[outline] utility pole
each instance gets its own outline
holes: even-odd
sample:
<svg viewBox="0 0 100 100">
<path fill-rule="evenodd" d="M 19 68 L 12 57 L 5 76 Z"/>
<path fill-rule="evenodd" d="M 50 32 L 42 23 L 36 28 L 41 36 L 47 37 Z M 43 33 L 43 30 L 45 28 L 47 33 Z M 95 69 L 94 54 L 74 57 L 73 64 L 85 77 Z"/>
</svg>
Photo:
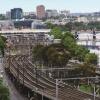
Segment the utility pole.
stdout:
<svg viewBox="0 0 100 100">
<path fill-rule="evenodd" d="M 95 83 L 94 85 L 94 91 L 93 96 L 94 94 L 94 100 L 95 100 L 96 92 Z"/>
<path fill-rule="evenodd" d="M 57 79 L 56 80 L 56 100 L 58 100 L 58 94 L 59 88 L 58 90 L 59 86 L 58 88 L 59 84 L 58 82 L 60 81 Z"/>
<path fill-rule="evenodd" d="M 56 100 L 58 100 L 59 88 L 60 80 L 71 80 L 84 79 L 96 79 L 98 77 L 80 77 L 76 78 L 68 78 L 60 79 L 56 79 Z M 96 92 L 95 83 L 94 86 L 94 91 L 93 96 L 93 100 L 96 100 Z"/>
</svg>

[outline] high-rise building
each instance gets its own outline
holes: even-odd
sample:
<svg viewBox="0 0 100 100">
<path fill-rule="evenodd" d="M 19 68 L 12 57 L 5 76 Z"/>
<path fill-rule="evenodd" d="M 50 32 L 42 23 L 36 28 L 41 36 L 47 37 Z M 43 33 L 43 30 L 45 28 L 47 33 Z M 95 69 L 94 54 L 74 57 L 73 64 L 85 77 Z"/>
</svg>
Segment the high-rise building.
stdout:
<svg viewBox="0 0 100 100">
<path fill-rule="evenodd" d="M 40 19 L 46 18 L 45 17 L 45 7 L 42 5 L 38 5 L 40 6 L 37 6 L 36 10 L 37 14 L 37 18 Z"/>
<path fill-rule="evenodd" d="M 15 9 L 11 9 L 11 19 L 21 19 L 23 16 L 23 10 L 20 8 L 13 8 Z"/>
</svg>

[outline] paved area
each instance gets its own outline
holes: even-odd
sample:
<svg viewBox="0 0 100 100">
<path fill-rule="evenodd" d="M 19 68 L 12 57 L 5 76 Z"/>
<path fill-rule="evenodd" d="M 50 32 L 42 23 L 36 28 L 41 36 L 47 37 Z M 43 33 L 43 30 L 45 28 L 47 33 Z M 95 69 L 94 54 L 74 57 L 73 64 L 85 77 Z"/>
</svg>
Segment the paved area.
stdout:
<svg viewBox="0 0 100 100">
<path fill-rule="evenodd" d="M 10 95 L 11 99 L 9 100 L 29 100 L 25 98 L 18 92 L 13 84 L 7 76 L 2 65 L 2 63 L 3 59 L 1 57 L 0 59 L 0 72 L 3 72 L 3 80 L 4 84 L 8 87 L 10 91 Z"/>
</svg>

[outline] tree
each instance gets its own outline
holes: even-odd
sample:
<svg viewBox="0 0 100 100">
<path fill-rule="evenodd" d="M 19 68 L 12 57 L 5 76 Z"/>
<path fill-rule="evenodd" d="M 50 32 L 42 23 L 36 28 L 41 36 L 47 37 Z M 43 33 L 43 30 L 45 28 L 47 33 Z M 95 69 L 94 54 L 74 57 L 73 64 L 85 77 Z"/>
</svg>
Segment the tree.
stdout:
<svg viewBox="0 0 100 100">
<path fill-rule="evenodd" d="M 8 88 L 4 87 L 5 86 L 0 86 L 0 100 L 10 100 L 9 93 L 9 92 Z"/>
<path fill-rule="evenodd" d="M 70 57 L 70 56 L 69 52 L 65 51 L 64 50 L 64 49 L 56 47 L 49 47 L 47 51 L 46 50 L 46 55 L 49 63 L 56 66 L 65 66 L 68 61 Z"/>
<path fill-rule="evenodd" d="M 9 89 L 7 87 L 3 86 L 3 83 L 1 78 L 0 81 L 0 100 L 10 100 L 10 96 Z"/>
<path fill-rule="evenodd" d="M 43 59 L 43 52 L 44 46 L 42 45 L 37 45 L 35 48 L 34 46 L 33 53 L 34 60 L 39 60 Z"/>
<path fill-rule="evenodd" d="M 73 29 L 73 24 L 74 23 L 70 22 L 65 25 L 65 26 L 68 30 L 69 31 L 71 32 Z"/>
<path fill-rule="evenodd" d="M 89 50 L 86 48 L 82 46 L 78 45 L 77 44 L 75 39 L 73 35 L 74 34 L 69 33 L 71 32 L 65 32 L 67 33 L 63 34 L 62 40 L 62 44 L 66 47 L 66 51 L 67 50 L 71 53 L 72 57 L 73 57 L 81 61 L 84 61 L 84 58 L 87 53 L 89 53 Z"/>
<path fill-rule="evenodd" d="M 93 53 L 90 53 L 86 54 L 84 58 L 84 62 L 96 65 L 97 63 L 97 55 Z"/>
<path fill-rule="evenodd" d="M 0 36 L 0 50 L 2 54 L 3 55 L 4 55 L 4 51 L 6 39 L 2 36 Z"/>
<path fill-rule="evenodd" d="M 76 45 L 75 50 L 75 56 L 78 60 L 83 61 L 84 61 L 84 58 L 87 53 L 89 53 L 89 50 L 86 48 L 82 46 L 78 45 Z"/>
<path fill-rule="evenodd" d="M 64 45 L 67 51 L 69 51 L 73 57 L 76 47 L 76 42 L 74 38 L 70 35 L 68 34 L 67 36 L 66 34 L 62 40 L 62 45 Z"/>
<path fill-rule="evenodd" d="M 5 43 L 7 39 L 7 38 L 3 36 L 1 36 L 2 39 Z"/>
<path fill-rule="evenodd" d="M 33 55 L 34 59 L 37 59 L 39 61 L 40 60 L 46 63 L 48 63 L 48 65 L 61 66 L 65 66 L 68 61 L 70 58 L 70 53 L 65 49 L 63 45 L 59 44 L 51 44 L 53 45 L 45 46 L 46 47 L 40 46 L 36 46 L 33 51 Z"/>
<path fill-rule="evenodd" d="M 85 63 L 78 65 L 76 69 L 74 71 L 76 77 L 76 75 L 84 77 L 87 76 L 85 77 L 91 76 L 95 76 L 96 74 L 95 75 L 96 67 L 95 66 L 89 63 Z"/>
<path fill-rule="evenodd" d="M 55 27 L 51 30 L 50 34 L 55 36 L 53 37 L 56 39 L 61 39 L 63 35 L 62 32 L 61 28 L 59 27 Z"/>
<path fill-rule="evenodd" d="M 0 14 L 0 20 L 5 20 L 7 18 L 2 14 Z"/>
<path fill-rule="evenodd" d="M 56 26 L 49 22 L 46 23 L 47 27 L 47 28 L 52 29 Z"/>
</svg>

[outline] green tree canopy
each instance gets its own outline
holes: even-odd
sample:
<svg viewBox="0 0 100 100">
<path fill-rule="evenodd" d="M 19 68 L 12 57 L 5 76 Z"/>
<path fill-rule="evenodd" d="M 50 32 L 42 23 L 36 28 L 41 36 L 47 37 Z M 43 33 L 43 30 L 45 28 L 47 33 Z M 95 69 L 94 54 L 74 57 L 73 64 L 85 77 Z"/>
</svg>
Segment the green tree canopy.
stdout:
<svg viewBox="0 0 100 100">
<path fill-rule="evenodd" d="M 90 53 L 86 54 L 84 58 L 84 62 L 93 64 L 97 64 L 97 55 L 93 53 Z"/>
<path fill-rule="evenodd" d="M 9 89 L 7 87 L 3 86 L 2 79 L 0 79 L 0 100 L 10 100 L 10 96 Z"/>
<path fill-rule="evenodd" d="M 0 50 L 2 54 L 3 56 L 4 54 L 4 49 L 6 45 L 6 38 L 0 35 Z"/>
<path fill-rule="evenodd" d="M 5 20 L 7 18 L 2 14 L 0 14 L 0 20 Z"/>
<path fill-rule="evenodd" d="M 51 64 L 55 66 L 62 66 L 60 65 L 65 66 L 68 61 L 70 58 L 70 53 L 67 51 L 66 50 L 63 45 L 59 44 L 53 44 L 45 47 L 43 46 L 38 46 L 38 49 L 37 46 L 35 47 L 33 51 L 33 55 L 35 59 L 38 58 L 38 60 L 42 60 L 42 61 L 46 62 L 51 65 Z"/>
<path fill-rule="evenodd" d="M 82 63 L 84 64 L 77 66 L 80 68 L 78 70 L 80 71 L 77 73 L 80 73 L 80 75 L 85 76 L 94 76 L 95 74 L 96 67 L 94 65 L 86 63 Z"/>
<path fill-rule="evenodd" d="M 59 27 L 55 27 L 51 30 L 50 34 L 55 36 L 53 37 L 56 39 L 61 39 L 63 35 L 62 32 L 61 28 Z"/>
</svg>

